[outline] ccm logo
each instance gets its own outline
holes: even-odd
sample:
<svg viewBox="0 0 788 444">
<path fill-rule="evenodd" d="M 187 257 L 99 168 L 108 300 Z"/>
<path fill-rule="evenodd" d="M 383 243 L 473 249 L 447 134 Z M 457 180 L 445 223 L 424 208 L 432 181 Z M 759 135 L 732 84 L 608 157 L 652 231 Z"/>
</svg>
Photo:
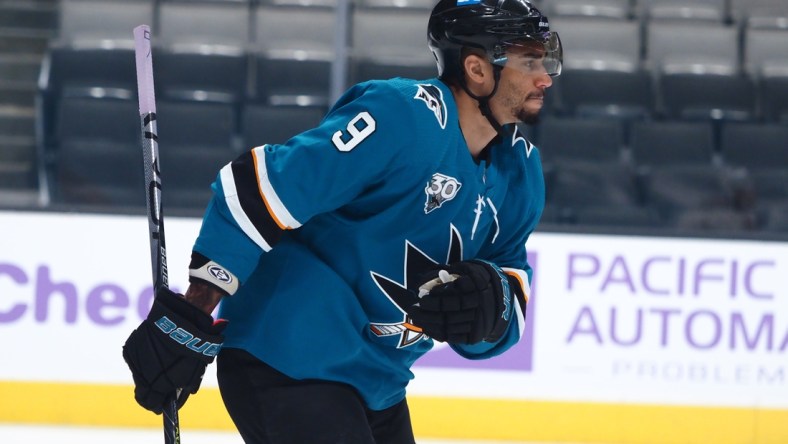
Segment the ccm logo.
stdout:
<svg viewBox="0 0 788 444">
<path fill-rule="evenodd" d="M 207 268 L 208 273 L 216 279 L 227 284 L 231 284 L 233 280 L 231 275 L 225 270 L 217 265 L 212 265 Z"/>
<path fill-rule="evenodd" d="M 217 344 L 202 340 L 201 338 L 195 336 L 183 329 L 179 327 L 165 315 L 155 322 L 155 325 L 172 339 L 178 343 L 197 353 L 210 357 L 215 357 L 221 349 L 221 344 Z"/>
</svg>

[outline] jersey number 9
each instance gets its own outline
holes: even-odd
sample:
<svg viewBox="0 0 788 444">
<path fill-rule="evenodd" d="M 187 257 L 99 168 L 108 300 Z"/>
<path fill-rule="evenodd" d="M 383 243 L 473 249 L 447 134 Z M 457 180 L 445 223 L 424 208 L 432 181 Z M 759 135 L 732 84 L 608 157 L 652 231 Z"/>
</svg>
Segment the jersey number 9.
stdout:
<svg viewBox="0 0 788 444">
<path fill-rule="evenodd" d="M 332 137 L 332 142 L 339 151 L 348 152 L 353 149 L 375 131 L 376 123 L 373 117 L 368 112 L 364 111 L 354 117 L 348 124 L 346 130 L 349 135 L 347 138 L 344 132 L 340 130 L 335 132 Z M 360 129 L 358 125 L 359 121 L 363 121 L 363 125 Z"/>
</svg>

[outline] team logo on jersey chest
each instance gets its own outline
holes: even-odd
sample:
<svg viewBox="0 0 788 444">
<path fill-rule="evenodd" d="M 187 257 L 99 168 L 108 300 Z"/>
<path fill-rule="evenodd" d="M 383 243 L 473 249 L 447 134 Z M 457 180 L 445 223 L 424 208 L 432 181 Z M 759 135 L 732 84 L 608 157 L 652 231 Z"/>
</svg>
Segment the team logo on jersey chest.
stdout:
<svg viewBox="0 0 788 444">
<path fill-rule="evenodd" d="M 441 207 L 444 202 L 454 199 L 462 185 L 457 179 L 440 173 L 435 173 L 427 185 L 424 190 L 427 196 L 425 207 L 425 214 L 429 213 L 437 208 Z"/>
<path fill-rule="evenodd" d="M 429 84 L 417 84 L 418 89 L 414 98 L 425 102 L 427 106 L 434 114 L 438 122 L 442 129 L 445 129 L 447 121 L 446 106 L 442 92 L 437 86 Z"/>
<path fill-rule="evenodd" d="M 371 276 L 380 290 L 399 311 L 401 315 L 392 322 L 371 322 L 369 326 L 371 333 L 378 337 L 398 337 L 397 348 L 408 347 L 427 337 L 419 326 L 415 326 L 405 310 L 419 300 L 414 289 L 420 284 L 419 280 L 424 273 L 434 268 L 438 261 L 430 257 L 410 241 L 406 241 L 405 245 L 403 282 L 402 283 L 370 270 Z M 454 263 L 463 259 L 463 249 L 462 240 L 458 230 L 454 225 L 450 225 L 450 239 L 445 264 Z"/>
</svg>

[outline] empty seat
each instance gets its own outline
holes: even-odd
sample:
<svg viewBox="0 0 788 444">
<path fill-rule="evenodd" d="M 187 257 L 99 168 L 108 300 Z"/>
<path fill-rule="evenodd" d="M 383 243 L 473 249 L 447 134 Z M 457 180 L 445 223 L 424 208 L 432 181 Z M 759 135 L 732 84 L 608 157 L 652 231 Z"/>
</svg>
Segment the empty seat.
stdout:
<svg viewBox="0 0 788 444">
<path fill-rule="evenodd" d="M 640 192 L 636 181 L 636 177 L 630 169 L 623 164 L 607 163 L 574 163 L 557 165 L 549 187 L 546 191 L 548 202 L 566 208 L 592 207 L 603 206 L 637 206 L 641 200 Z"/>
<path fill-rule="evenodd" d="M 754 168 L 773 168 L 777 167 L 788 168 L 788 126 L 780 124 L 737 123 L 724 125 L 722 129 L 721 144 L 721 151 L 726 164 Z"/>
<path fill-rule="evenodd" d="M 254 13 L 255 21 L 253 49 L 267 54 L 275 58 L 280 57 L 307 57 L 311 55 L 317 55 L 324 59 L 332 57 L 335 51 L 334 42 L 334 27 L 336 16 L 336 10 L 331 7 L 284 5 L 286 6 L 262 4 L 256 8 Z M 300 26 L 294 27 L 293 22 L 297 20 Z"/>
<path fill-rule="evenodd" d="M 65 97 L 60 103 L 58 111 L 57 145 L 49 151 L 47 161 L 53 179 L 50 183 L 52 196 L 55 202 L 101 205 L 144 205 L 142 152 L 139 141 L 140 133 L 140 121 L 136 101 L 92 98 L 88 97 Z"/>
<path fill-rule="evenodd" d="M 564 66 L 565 70 L 580 69 L 609 70 L 630 72 L 638 70 L 641 65 L 641 36 L 639 25 L 636 21 L 620 21 L 581 17 L 559 17 L 550 20 L 551 28 L 560 34 L 564 50 Z"/>
<path fill-rule="evenodd" d="M 33 86 L 40 70 L 41 59 L 39 55 L 35 54 L 16 54 L 0 52 L 0 78 L 2 78 L 3 85 Z"/>
<path fill-rule="evenodd" d="M 622 164 L 608 163 L 575 163 L 556 166 L 553 176 L 547 185 L 547 206 L 553 208 L 553 222 L 588 225 L 616 227 L 655 227 L 661 224 L 661 217 L 655 208 L 642 205 L 642 190 L 637 177 L 630 168 Z"/>
<path fill-rule="evenodd" d="M 665 222 L 657 209 L 649 206 L 615 205 L 598 205 L 594 206 L 572 208 L 564 213 L 564 217 L 569 219 L 574 223 L 580 225 L 615 227 L 617 235 L 627 229 L 658 228 L 664 227 Z"/>
<path fill-rule="evenodd" d="M 726 165 L 745 168 L 751 180 L 756 198 L 760 201 L 778 202 L 788 200 L 788 126 L 780 124 L 766 124 L 748 123 L 746 124 L 728 124 L 723 127 L 721 139 L 721 149 Z"/>
<path fill-rule="evenodd" d="M 676 214 L 673 220 L 669 221 L 669 227 L 675 230 L 687 231 L 692 233 L 699 232 L 736 233 L 744 231 L 756 231 L 759 227 L 759 220 L 756 212 L 747 210 L 739 210 L 728 208 L 711 208 L 697 209 L 689 208 L 681 211 Z"/>
<path fill-rule="evenodd" d="M 334 8 L 313 6 L 279 6 L 263 4 L 256 7 L 254 14 L 255 23 L 254 32 L 253 51 L 265 53 L 272 57 L 307 57 L 312 54 L 317 55 L 325 59 L 329 58 L 334 55 L 334 31 L 336 12 Z M 294 21 L 298 21 L 299 26 L 293 26 Z"/>
<path fill-rule="evenodd" d="M 258 4 L 262 5 L 285 6 L 310 7 L 321 7 L 336 8 L 338 5 L 338 0 L 256 0 Z M 252 2 L 254 7 L 254 0 Z"/>
<path fill-rule="evenodd" d="M 36 188 L 36 174 L 35 145 L 27 143 L 18 143 L 3 141 L 3 148 L 0 157 L 0 190 L 32 190 Z"/>
<path fill-rule="evenodd" d="M 746 22 L 752 18 L 758 19 L 784 17 L 788 16 L 788 4 L 783 0 L 730 0 L 730 9 L 732 18 L 738 22 Z"/>
<path fill-rule="evenodd" d="M 744 65 L 749 75 L 757 81 L 761 116 L 768 120 L 779 120 L 788 121 L 788 27 L 784 24 L 788 22 L 788 5 L 784 14 L 776 17 L 770 16 L 757 20 L 752 16 L 744 30 Z"/>
<path fill-rule="evenodd" d="M 559 166 L 569 163 L 597 162 L 616 163 L 621 161 L 623 141 L 623 125 L 619 120 L 568 118 L 549 118 L 540 123 L 538 130 L 540 154 L 544 161 Z"/>
<path fill-rule="evenodd" d="M 560 109 L 568 114 L 610 116 L 628 118 L 642 118 L 651 115 L 654 109 L 654 93 L 651 74 L 642 70 L 631 72 L 611 71 L 587 69 L 567 69 L 555 81 L 555 86 L 560 96 Z"/>
<path fill-rule="evenodd" d="M 724 75 L 708 74 L 677 73 L 673 74 L 664 74 L 660 77 L 658 87 L 662 111 L 670 118 L 697 119 L 710 119 L 744 121 L 753 119 L 756 114 L 756 89 L 752 79 L 743 75 Z"/>
<path fill-rule="evenodd" d="M 749 74 L 756 77 L 788 77 L 788 25 L 784 28 L 745 28 L 744 39 L 744 66 Z"/>
<path fill-rule="evenodd" d="M 722 23 L 728 18 L 729 14 L 727 3 L 728 0 L 640 0 L 639 7 L 642 16 L 646 19 L 651 21 L 660 20 L 676 20 L 699 21 L 706 21 Z"/>
<path fill-rule="evenodd" d="M 412 9 L 419 9 L 428 14 L 435 4 L 435 0 L 359 0 L 357 4 L 362 7 L 371 8 L 385 8 L 389 9 L 393 8 Z"/>
<path fill-rule="evenodd" d="M 752 189 L 751 190 L 753 199 L 760 204 L 767 203 L 788 202 L 788 186 L 786 183 L 786 177 L 788 177 L 788 168 L 783 167 L 781 168 L 767 168 L 747 169 L 746 173 Z"/>
<path fill-rule="evenodd" d="M 328 106 L 332 71 L 331 61 L 314 57 L 302 59 L 285 57 L 279 58 L 271 58 L 265 55 L 259 54 L 253 58 L 254 80 L 254 89 L 250 95 L 251 100 L 275 105 Z"/>
<path fill-rule="evenodd" d="M 675 222 L 680 215 L 689 211 L 701 211 L 714 209 L 737 210 L 737 206 L 744 208 L 749 207 L 751 203 L 744 194 L 750 192 L 746 185 L 723 169 L 710 165 L 658 165 L 640 171 L 645 190 L 644 194 L 646 202 L 658 209 L 666 220 Z"/>
<path fill-rule="evenodd" d="M 776 233 L 788 234 L 788 204 L 785 201 L 768 205 L 763 207 L 764 221 L 762 225 L 762 230 L 767 232 Z"/>
<path fill-rule="evenodd" d="M 632 7 L 630 0 L 553 0 L 546 4 L 543 12 L 549 17 L 566 16 L 580 16 L 617 19 L 627 19 L 633 14 Z"/>
<path fill-rule="evenodd" d="M 209 53 L 213 50 L 224 50 L 235 51 L 239 49 L 245 49 L 249 40 L 249 6 L 246 2 L 236 1 L 210 1 L 168 0 L 162 2 L 159 7 L 159 34 L 154 43 L 177 52 L 198 52 Z"/>
<path fill-rule="evenodd" d="M 53 1 L 35 2 L 19 2 L 5 1 L 0 6 L 1 11 L 0 16 L 0 27 L 5 31 L 4 39 L 9 35 L 8 31 L 22 31 L 23 34 L 28 33 L 37 34 L 48 37 L 57 29 L 57 18 L 60 7 L 60 2 Z M 22 47 L 20 52 L 25 52 L 31 49 L 30 47 Z M 4 42 L 7 44 L 15 44 L 21 41 Z"/>
<path fill-rule="evenodd" d="M 134 45 L 132 31 L 134 27 L 143 24 L 154 25 L 154 0 L 63 0 L 60 5 L 60 13 L 58 31 L 58 46 L 68 46 L 76 48 L 133 49 Z"/>
<path fill-rule="evenodd" d="M 236 111 L 232 105 L 220 103 L 160 101 L 157 109 L 161 164 L 163 179 L 164 198 L 167 206 L 179 208 L 203 207 L 208 201 L 211 192 L 210 186 L 222 166 L 236 157 L 239 152 L 234 137 L 237 131 L 236 124 Z"/>
<path fill-rule="evenodd" d="M 253 100 L 275 104 L 295 104 L 328 106 L 332 64 L 335 57 L 335 9 L 327 7 L 259 5 L 255 12 L 255 38 L 253 46 L 254 60 L 254 80 L 252 94 Z M 294 21 L 298 21 L 299 26 L 293 27 Z"/>
<path fill-rule="evenodd" d="M 243 148 L 247 149 L 265 144 L 282 144 L 294 136 L 306 130 L 316 127 L 322 119 L 325 113 L 325 108 L 321 107 L 299 106 L 274 106 L 258 104 L 250 104 L 244 108 L 241 122 L 242 128 Z"/>
<path fill-rule="evenodd" d="M 248 66 L 246 53 L 249 40 L 249 5 L 243 2 L 199 2 L 170 0 L 161 4 L 159 11 L 159 35 L 154 40 L 154 63 L 157 85 L 162 96 L 177 99 L 224 101 L 239 101 L 246 92 Z"/>
<path fill-rule="evenodd" d="M 369 8 L 358 7 L 352 11 L 351 63 L 350 82 L 354 83 L 371 79 L 384 79 L 398 76 L 419 79 L 431 78 L 437 75 L 436 62 L 427 45 L 426 33 L 429 14 L 419 9 Z"/>
<path fill-rule="evenodd" d="M 732 202 L 731 197 L 724 193 L 718 171 L 708 166 L 701 167 L 697 166 L 683 166 L 681 167 L 660 167 L 649 170 L 645 181 L 648 201 L 655 204 L 667 213 L 671 213 L 697 207 L 708 208 L 718 206 L 730 206 Z"/>
<path fill-rule="evenodd" d="M 675 229 L 698 231 L 731 231 L 750 230 L 756 228 L 757 222 L 753 208 L 755 201 L 749 176 L 740 171 L 734 171 L 720 167 L 709 162 L 679 162 L 671 163 L 655 159 L 652 163 L 638 168 L 638 176 L 643 186 L 645 204 L 658 210 L 668 227 Z M 695 136 L 708 141 L 708 133 L 704 132 L 702 136 L 699 131 Z M 687 138 L 694 137 L 688 133 Z"/>
<path fill-rule="evenodd" d="M 758 94 L 761 112 L 764 118 L 771 121 L 780 121 L 784 123 L 788 123 L 788 76 L 777 76 L 773 77 L 764 77 L 759 80 L 758 85 Z"/>
<path fill-rule="evenodd" d="M 67 96 L 61 101 L 58 112 L 57 142 L 62 143 L 74 140 L 90 140 L 99 143 L 119 143 L 137 145 L 140 134 L 140 118 L 137 100 L 121 100 L 80 96 L 76 97 Z"/>
<path fill-rule="evenodd" d="M 705 122 L 665 121 L 663 122 L 636 122 L 632 124 L 630 135 L 630 142 L 631 152 L 634 164 L 640 166 L 694 164 L 708 166 L 713 164 L 715 154 L 713 129 L 711 123 Z"/>
<path fill-rule="evenodd" d="M 41 130 L 39 137 L 42 143 L 49 143 L 56 126 L 56 114 L 61 97 L 66 96 L 104 97 L 129 100 L 136 97 L 136 75 L 134 53 L 132 49 L 111 49 L 64 46 L 53 46 L 47 51 L 42 62 L 36 89 L 36 105 Z"/>
<path fill-rule="evenodd" d="M 647 22 L 646 55 L 649 65 L 656 74 L 683 74 L 688 73 L 703 74 L 733 75 L 739 73 L 739 39 L 737 27 L 713 23 L 661 22 Z"/>
<path fill-rule="evenodd" d="M 539 222 L 541 227 L 547 224 L 558 224 L 566 222 L 565 218 L 563 216 L 562 209 L 555 205 L 547 203 L 544 208 Z"/>
<path fill-rule="evenodd" d="M 156 75 L 157 94 L 164 98 L 176 100 L 186 100 L 234 103 L 240 102 L 246 93 L 248 61 L 244 53 L 230 54 L 213 53 L 208 55 L 195 53 L 177 53 L 165 51 L 154 51 L 154 60 Z"/>
<path fill-rule="evenodd" d="M 38 80 L 38 95 L 39 119 L 45 127 L 41 138 L 50 138 L 54 129 L 54 122 L 60 96 L 64 94 L 109 96 L 128 99 L 133 95 L 136 85 L 133 48 L 133 28 L 141 24 L 154 25 L 154 0 L 63 0 L 60 4 L 58 20 L 58 35 L 51 43 L 43 60 Z"/>
<path fill-rule="evenodd" d="M 0 107 L 0 189 L 32 190 L 35 186 L 35 181 L 37 165 L 37 159 L 35 147 L 35 141 L 32 136 L 34 129 L 34 115 L 32 111 L 23 108 L 7 107 Z"/>
</svg>

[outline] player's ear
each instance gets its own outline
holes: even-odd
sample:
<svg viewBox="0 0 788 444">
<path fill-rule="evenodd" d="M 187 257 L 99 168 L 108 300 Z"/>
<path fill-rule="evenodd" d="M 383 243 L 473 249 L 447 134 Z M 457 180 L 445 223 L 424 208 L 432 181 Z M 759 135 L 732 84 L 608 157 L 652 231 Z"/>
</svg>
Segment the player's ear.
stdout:
<svg viewBox="0 0 788 444">
<path fill-rule="evenodd" d="M 475 52 L 470 52 L 463 60 L 463 66 L 466 78 L 467 85 L 472 92 L 482 95 L 489 87 L 487 84 L 493 85 L 492 72 L 492 68 L 489 62 L 483 54 L 479 54 Z"/>
</svg>

